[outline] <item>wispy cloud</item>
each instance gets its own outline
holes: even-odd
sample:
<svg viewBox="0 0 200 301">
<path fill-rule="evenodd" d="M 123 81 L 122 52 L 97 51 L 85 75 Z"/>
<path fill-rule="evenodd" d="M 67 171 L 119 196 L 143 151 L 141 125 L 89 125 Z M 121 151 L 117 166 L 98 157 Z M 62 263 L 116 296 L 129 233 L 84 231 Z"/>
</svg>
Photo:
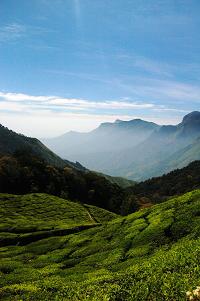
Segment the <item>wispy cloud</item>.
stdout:
<svg viewBox="0 0 200 301">
<path fill-rule="evenodd" d="M 147 99 L 157 101 L 161 104 L 183 103 L 187 105 L 194 103 L 200 103 L 200 89 L 199 85 L 187 83 L 175 80 L 173 81 L 171 80 L 154 78 L 143 76 L 125 76 L 127 77 L 115 78 L 112 84 L 115 84 L 122 89 L 127 93 L 133 97 L 139 99 Z"/>
<path fill-rule="evenodd" d="M 11 41 L 18 39 L 24 36 L 25 36 L 26 32 L 26 27 L 24 25 L 16 23 L 13 23 L 5 25 L 1 27 L 0 28 L 0 42 L 4 42 Z"/>
<path fill-rule="evenodd" d="M 26 25 L 28 24 L 25 25 L 21 23 L 10 23 L 2 26 L 0 26 L 0 43 L 11 42 L 23 39 L 28 37 L 32 37 L 36 36 L 45 35 L 49 33 L 55 33 L 55 30 L 54 30 L 47 28 L 38 26 Z M 53 47 L 54 46 L 42 45 L 43 46 L 49 47 Z M 32 45 L 35 47 L 38 45 Z"/>
<path fill-rule="evenodd" d="M 178 66 L 170 66 L 166 64 L 164 69 L 164 64 L 157 64 L 145 59 L 140 61 L 137 61 L 137 65 L 141 65 L 141 67 L 149 70 L 149 74 L 129 76 L 130 75 L 123 74 L 123 72 L 115 77 L 111 76 L 102 76 L 98 74 L 92 74 L 80 72 L 73 72 L 62 70 L 43 70 L 44 72 L 60 76 L 73 77 L 85 81 L 97 82 L 105 86 L 106 85 L 113 89 L 120 91 L 120 93 L 126 93 L 130 97 L 134 99 L 140 99 L 138 100 L 146 99 L 155 101 L 159 101 L 162 105 L 163 103 L 178 102 L 185 102 L 186 105 L 192 102 L 199 103 L 200 101 L 200 87 L 193 81 L 192 83 L 179 80 L 173 77 L 173 72 L 178 69 Z M 190 66 L 185 66 L 185 68 L 189 68 L 188 72 L 192 74 L 198 67 Z M 162 77 L 160 75 L 168 74 L 168 76 Z M 153 70 L 155 71 L 153 75 Z"/>
<path fill-rule="evenodd" d="M 153 79 L 145 78 L 141 78 L 140 80 L 140 84 L 136 85 L 136 87 L 137 93 L 141 94 L 144 96 L 149 96 L 162 99 L 166 101 L 167 100 L 172 100 L 188 102 L 194 101 L 195 102 L 200 102 L 200 87 L 194 84 L 190 84 L 182 82 L 176 81 L 167 80 Z"/>
<path fill-rule="evenodd" d="M 174 65 L 156 60 L 148 57 L 140 56 L 136 54 L 133 54 L 119 53 L 115 55 L 116 58 L 124 64 L 128 64 L 130 66 L 134 67 L 135 71 L 140 70 L 146 73 L 153 75 L 161 75 L 167 77 L 172 77 L 173 75 L 174 69 L 175 71 Z"/>
</svg>

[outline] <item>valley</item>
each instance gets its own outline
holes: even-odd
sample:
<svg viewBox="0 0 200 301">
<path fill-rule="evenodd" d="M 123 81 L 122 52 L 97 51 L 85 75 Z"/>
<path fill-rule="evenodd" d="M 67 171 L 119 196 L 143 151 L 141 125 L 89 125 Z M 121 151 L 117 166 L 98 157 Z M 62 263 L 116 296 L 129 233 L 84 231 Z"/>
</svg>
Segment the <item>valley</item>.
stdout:
<svg viewBox="0 0 200 301">
<path fill-rule="evenodd" d="M 167 174 L 140 182 L 136 182 L 119 177 L 114 177 L 87 169 L 80 163 L 62 159 L 56 155 L 38 140 L 21 135 L 1 126 L 0 154 L 0 300 L 56 300 L 127 301 L 142 300 L 157 301 L 186 300 L 186 292 L 191 291 L 199 285 L 200 265 L 199 259 L 200 251 L 200 162 L 188 145 L 179 152 L 192 154 L 194 161 L 184 168 L 176 169 Z M 198 138 L 195 148 L 198 154 Z M 176 163 L 182 158 L 179 153 Z"/>
</svg>

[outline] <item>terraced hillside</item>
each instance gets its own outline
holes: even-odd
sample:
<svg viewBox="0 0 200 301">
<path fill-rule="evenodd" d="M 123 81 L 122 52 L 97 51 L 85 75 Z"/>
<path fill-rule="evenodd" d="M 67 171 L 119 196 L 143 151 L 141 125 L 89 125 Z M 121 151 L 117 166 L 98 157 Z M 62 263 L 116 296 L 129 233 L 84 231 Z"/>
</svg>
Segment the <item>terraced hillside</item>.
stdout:
<svg viewBox="0 0 200 301">
<path fill-rule="evenodd" d="M 161 301 L 184 300 L 186 291 L 194 289 L 200 282 L 200 190 L 196 190 L 186 194 L 150 208 L 146 208 L 125 217 L 121 217 L 111 214 L 104 210 L 89 206 L 84 206 L 74 203 L 66 202 L 61 199 L 42 194 L 23 196 L 16 196 L 2 195 L 0 203 L 4 218 L 1 217 L 1 231 L 12 231 L 17 228 L 19 237 L 24 234 L 24 229 L 30 225 L 37 228 L 28 229 L 34 235 L 34 231 L 43 230 L 48 232 L 76 227 L 76 231 L 72 233 L 53 233 L 51 237 L 47 237 L 30 243 L 16 245 L 11 242 L 0 248 L 0 300 L 82 300 L 104 301 L 137 300 Z M 83 230 L 79 225 L 86 225 L 93 228 Z M 14 208 L 18 214 L 13 214 Z"/>
<path fill-rule="evenodd" d="M 1 221 L 0 226 L 0 241 L 1 245 L 18 244 L 26 244 L 30 242 L 51 236 L 68 234 L 78 232 L 81 230 L 96 226 L 102 221 L 109 220 L 117 216 L 116 214 L 107 211 L 103 209 L 88 205 L 83 205 L 78 203 L 72 202 L 53 196 L 46 194 L 35 194 L 19 195 L 0 194 L 0 217 Z"/>
</svg>

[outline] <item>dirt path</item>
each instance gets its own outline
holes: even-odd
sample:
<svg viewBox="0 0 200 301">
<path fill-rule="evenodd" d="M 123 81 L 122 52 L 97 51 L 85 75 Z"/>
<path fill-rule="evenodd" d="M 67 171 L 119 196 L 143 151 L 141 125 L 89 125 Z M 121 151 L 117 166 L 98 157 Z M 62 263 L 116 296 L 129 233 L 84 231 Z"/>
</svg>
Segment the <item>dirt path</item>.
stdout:
<svg viewBox="0 0 200 301">
<path fill-rule="evenodd" d="M 84 209 L 87 211 L 89 217 L 92 222 L 100 224 L 99 223 L 98 219 L 97 221 L 96 219 L 91 213 L 89 209 L 86 205 L 83 204 Z"/>
</svg>

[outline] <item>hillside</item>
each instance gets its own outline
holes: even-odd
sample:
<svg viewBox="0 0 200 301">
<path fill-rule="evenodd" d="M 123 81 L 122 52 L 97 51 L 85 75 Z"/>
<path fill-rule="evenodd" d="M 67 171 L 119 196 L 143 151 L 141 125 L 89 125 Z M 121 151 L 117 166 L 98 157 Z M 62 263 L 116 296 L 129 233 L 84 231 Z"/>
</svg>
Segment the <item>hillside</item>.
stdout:
<svg viewBox="0 0 200 301">
<path fill-rule="evenodd" d="M 200 138 L 198 138 L 191 144 L 190 144 L 186 147 L 175 153 L 172 157 L 168 158 L 167 162 L 163 162 L 163 165 L 164 171 L 167 170 L 172 170 L 176 168 L 180 168 L 187 165 L 191 162 L 191 158 L 193 158 L 193 160 L 200 160 Z M 166 168 L 165 166 L 166 164 Z"/>
<path fill-rule="evenodd" d="M 200 218 L 200 190 L 196 190 L 153 207 L 144 209 L 126 217 L 117 217 L 107 222 L 101 222 L 97 226 L 90 221 L 85 209 L 78 204 L 68 203 L 63 207 L 63 200 L 55 199 L 57 221 L 52 219 L 54 212 L 52 197 L 46 195 L 16 196 L 1 195 L 0 207 L 4 213 L 0 228 L 12 232 L 13 228 L 9 226 L 10 219 L 18 225 L 18 239 L 24 235 L 24 220 L 31 219 L 35 221 L 47 211 L 46 221 L 49 227 L 62 226 L 68 225 L 79 222 L 76 215 L 80 216 L 81 225 L 91 223 L 91 229 L 83 229 L 76 227 L 76 233 L 69 233 L 57 232 L 48 237 L 22 245 L 8 245 L 0 248 L 0 280 L 1 284 L 0 295 L 1 300 L 68 300 L 72 301 L 83 300 L 102 301 L 108 300 L 135 301 L 133 300 L 176 301 L 185 300 L 186 292 L 195 288 L 199 285 L 200 277 L 199 259 L 200 245 Z M 13 208 L 21 215 L 13 216 Z M 66 212 L 60 222 L 60 212 Z M 20 233 L 20 219 L 22 223 L 22 229 Z M 39 209 L 34 205 L 39 202 Z M 50 207 L 44 206 L 46 201 Z M 32 234 L 34 238 L 34 228 Z"/>
<path fill-rule="evenodd" d="M 18 134 L 1 125 L 0 126 L 0 154 L 3 155 L 13 154 L 19 151 L 22 151 L 29 152 L 37 156 L 46 162 L 46 163 L 51 164 L 57 167 L 63 167 L 67 166 L 76 168 L 80 169 L 84 168 L 80 165 L 75 163 L 70 162 L 67 160 L 63 160 L 49 149 L 37 139 L 35 138 L 28 137 L 21 134 Z"/>
<path fill-rule="evenodd" d="M 200 136 L 200 112 L 194 111 L 184 117 L 181 123 L 177 125 L 165 125 L 161 126 L 145 121 L 138 119 L 127 121 L 118 120 L 113 123 L 106 123 L 102 124 L 96 129 L 88 133 L 83 133 L 69 132 L 62 136 L 56 138 L 44 140 L 45 144 L 62 157 L 66 157 L 72 160 L 78 160 L 85 166 L 90 169 L 114 176 L 120 176 L 134 180 L 139 181 L 164 174 L 174 169 L 183 167 L 191 162 L 200 158 L 200 149 L 198 146 L 198 139 Z"/>
<path fill-rule="evenodd" d="M 118 216 L 117 215 L 103 209 L 92 206 L 68 201 L 51 195 L 34 193 L 35 194 L 21 195 L 0 194 L 0 217 L 1 221 L 0 228 L 1 235 L 0 236 L 1 245 L 14 244 L 25 244 L 28 242 L 41 239 L 41 238 L 50 236 L 69 231 L 76 232 L 81 228 L 85 229 L 95 226 L 104 221 L 108 221 Z"/>
</svg>

